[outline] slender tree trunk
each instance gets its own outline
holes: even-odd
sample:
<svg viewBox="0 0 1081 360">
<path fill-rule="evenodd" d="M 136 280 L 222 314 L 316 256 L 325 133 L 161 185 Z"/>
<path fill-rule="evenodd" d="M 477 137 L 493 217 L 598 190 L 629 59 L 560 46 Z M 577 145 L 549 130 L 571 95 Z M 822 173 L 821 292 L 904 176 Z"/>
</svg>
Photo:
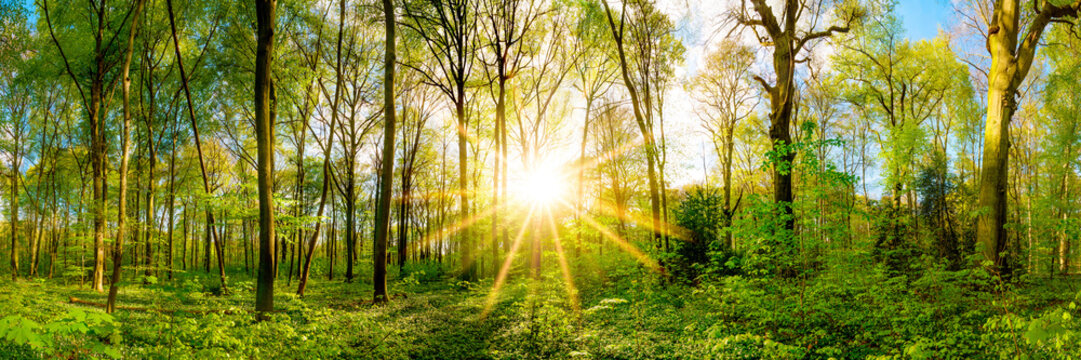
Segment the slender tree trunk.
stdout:
<svg viewBox="0 0 1081 360">
<path fill-rule="evenodd" d="M 18 198 L 19 175 L 18 157 L 18 141 L 16 140 L 14 145 L 16 149 L 12 158 L 11 192 L 10 203 L 10 222 L 9 226 L 10 230 L 11 246 L 11 267 L 12 281 L 17 281 L 19 272 L 18 246 L 19 209 Z"/>
<path fill-rule="evenodd" d="M 460 199 L 460 221 L 468 221 L 470 214 L 468 188 L 468 129 L 465 116 L 465 89 L 464 84 L 458 84 L 456 89 L 455 110 L 458 132 L 459 184 L 458 188 Z M 461 231 L 459 246 L 461 246 L 462 262 L 462 279 L 472 281 L 476 279 L 476 263 L 474 257 L 474 248 L 472 234 L 469 226 L 465 226 Z"/>
<path fill-rule="evenodd" d="M 274 308 L 273 297 L 274 277 L 272 272 L 275 260 L 273 256 L 275 247 L 274 230 L 273 176 L 272 171 L 274 151 L 273 136 L 274 125 L 271 116 L 271 89 L 272 85 L 271 76 L 275 27 L 275 14 L 276 0 L 256 0 L 257 26 L 257 42 L 255 88 L 255 109 L 258 162 L 257 167 L 258 178 L 260 258 L 256 297 L 256 309 L 263 319 Z"/>
<path fill-rule="evenodd" d="M 725 131 L 725 152 L 723 156 L 723 174 L 724 188 L 723 192 L 724 200 L 724 223 L 722 224 L 726 229 L 724 230 L 727 244 L 730 250 L 734 251 L 736 247 L 735 241 L 730 227 L 731 227 L 735 210 L 732 207 L 731 201 L 732 183 L 732 168 L 734 149 L 734 124 L 727 124 Z"/>
<path fill-rule="evenodd" d="M 168 270 L 168 279 L 172 280 L 173 278 L 174 227 L 175 215 L 175 192 L 176 170 L 175 166 L 176 160 L 176 125 L 177 121 L 174 118 L 173 127 L 172 142 L 170 154 L 169 169 L 169 186 L 168 207 L 167 214 L 168 218 L 167 239 L 166 266 Z"/>
<path fill-rule="evenodd" d="M 390 223 L 390 205 L 392 194 L 396 115 L 394 95 L 395 68 L 396 58 L 395 23 L 394 6 L 392 0 L 383 0 L 384 18 L 386 32 L 385 45 L 384 78 L 384 137 L 383 141 L 381 179 L 379 194 L 379 201 L 376 211 L 375 237 L 373 251 L 373 261 L 374 265 L 373 280 L 374 291 L 373 302 L 385 302 L 389 300 L 386 290 L 386 260 L 387 242 Z"/>
<path fill-rule="evenodd" d="M 579 151 L 579 157 L 577 167 L 576 198 L 575 205 L 576 209 L 575 216 L 575 225 L 580 228 L 576 231 L 575 247 L 575 258 L 580 260 L 582 243 L 582 214 L 585 210 L 584 199 L 585 186 L 586 148 L 588 137 L 593 101 L 593 97 L 587 94 L 583 127 L 582 128 L 582 136 Z"/>
<path fill-rule="evenodd" d="M 145 267 L 144 276 L 151 276 L 153 267 L 153 254 L 152 249 L 155 212 L 155 205 L 154 207 L 156 182 L 154 171 L 157 159 L 153 136 L 152 119 L 147 119 L 147 142 L 148 160 L 147 189 L 145 209 L 146 225 L 144 245 L 145 246 L 144 257 Z"/>
<path fill-rule="evenodd" d="M 630 76 L 629 64 L 627 60 L 624 48 L 624 22 L 621 16 L 619 25 L 616 24 L 607 2 L 603 2 L 605 9 L 609 26 L 616 44 L 622 77 L 631 99 L 632 107 L 636 121 L 644 139 L 646 151 L 648 180 L 651 211 L 652 241 L 656 247 L 660 247 L 662 235 L 660 221 L 660 197 L 656 162 L 657 158 L 657 151 L 651 128 L 646 124 L 638 92 Z M 620 14 L 625 17 L 626 11 L 626 3 L 624 3 L 624 11 Z"/>
<path fill-rule="evenodd" d="M 169 16 L 171 32 L 174 46 L 174 52 L 181 79 L 181 83 L 186 97 L 188 114 L 191 124 L 199 161 L 203 184 L 204 191 L 208 197 L 211 193 L 208 176 L 206 169 L 198 127 L 195 117 L 190 91 L 188 84 L 188 78 L 183 64 L 175 22 L 175 17 L 173 11 L 172 0 L 167 0 L 167 7 Z M 224 270 L 224 263 L 222 258 L 221 247 L 216 247 L 218 257 L 219 269 L 219 278 L 223 294 L 228 292 Z M 213 214 L 207 206 L 206 214 L 208 238 L 217 242 L 217 231 L 213 228 L 214 220 Z M 263 0 L 258 4 L 263 4 L 263 1 L 269 1 L 276 4 L 276 0 Z M 273 7 L 273 3 L 269 6 Z"/>
<path fill-rule="evenodd" d="M 123 110 L 124 114 L 122 133 L 122 151 L 119 176 L 118 213 L 117 230 L 113 253 L 113 270 L 106 307 L 106 313 L 112 313 L 115 309 L 115 302 L 118 291 L 122 269 L 123 240 L 125 236 L 127 183 L 129 152 L 131 142 L 130 135 L 131 120 L 130 95 L 131 80 L 129 75 L 135 37 L 137 30 L 138 18 L 144 4 L 144 0 L 140 0 L 136 2 L 128 39 L 122 73 Z"/>
<path fill-rule="evenodd" d="M 1073 172 L 1069 167 L 1070 161 L 1066 161 L 1063 171 L 1064 171 L 1061 183 L 1061 192 L 1063 196 L 1059 199 L 1065 203 L 1060 210 L 1060 215 L 1061 219 L 1058 248 L 1059 256 L 1059 271 L 1065 274 L 1069 272 L 1070 260 L 1069 262 L 1070 248 L 1070 240 L 1067 233 L 1069 201 L 1070 203 L 1069 174 Z M 1071 154 L 1069 147 L 1067 145 L 1067 154 Z"/>
</svg>

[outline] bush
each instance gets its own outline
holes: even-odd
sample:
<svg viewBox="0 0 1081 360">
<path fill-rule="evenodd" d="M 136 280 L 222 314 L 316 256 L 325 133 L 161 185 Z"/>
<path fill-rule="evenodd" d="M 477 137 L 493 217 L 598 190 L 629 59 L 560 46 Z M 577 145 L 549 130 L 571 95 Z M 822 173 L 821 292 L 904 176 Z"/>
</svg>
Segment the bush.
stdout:
<svg viewBox="0 0 1081 360">
<path fill-rule="evenodd" d="M 688 190 L 673 213 L 680 229 L 679 240 L 674 243 L 673 253 L 665 258 L 668 269 L 675 278 L 687 283 L 697 283 L 700 276 L 707 274 L 714 275 L 724 275 L 733 273 L 733 269 L 727 266 L 728 260 L 735 255 L 732 247 L 726 243 L 724 236 L 729 229 L 723 225 L 729 223 L 731 214 L 725 209 L 723 198 L 718 189 L 707 187 L 695 187 Z"/>
</svg>

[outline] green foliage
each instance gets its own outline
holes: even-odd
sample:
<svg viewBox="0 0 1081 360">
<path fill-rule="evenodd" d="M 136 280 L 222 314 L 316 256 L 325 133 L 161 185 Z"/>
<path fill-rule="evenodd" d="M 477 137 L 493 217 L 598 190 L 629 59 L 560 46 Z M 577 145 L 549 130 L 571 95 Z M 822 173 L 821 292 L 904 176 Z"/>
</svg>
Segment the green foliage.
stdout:
<svg viewBox="0 0 1081 360">
<path fill-rule="evenodd" d="M 0 319 L 0 338 L 14 346 L 28 346 L 35 352 L 57 356 L 73 356 L 95 354 L 100 354 L 113 358 L 121 358 L 121 351 L 110 344 L 119 344 L 121 340 L 119 327 L 111 315 L 98 311 L 84 311 L 78 308 L 72 308 L 62 315 L 43 325 L 19 315 L 10 315 Z"/>
<path fill-rule="evenodd" d="M 791 232 L 785 229 L 785 222 L 792 219 L 792 215 L 784 213 L 783 208 L 788 204 L 775 204 L 772 200 L 753 194 L 749 199 L 749 204 L 743 211 L 743 216 L 734 222 L 734 227 L 739 241 L 746 249 L 744 256 L 740 261 L 743 271 L 753 276 L 775 276 L 788 277 L 795 276 L 798 256 L 798 247 Z"/>
<path fill-rule="evenodd" d="M 694 187 L 686 192 L 674 211 L 675 222 L 683 232 L 673 246 L 674 253 L 666 257 L 665 264 L 672 275 L 683 281 L 693 283 L 698 282 L 698 277 L 707 273 L 711 275 L 719 275 L 730 273 L 732 269 L 725 265 L 729 258 L 735 256 L 734 251 L 725 241 L 724 236 L 725 232 L 730 230 L 723 227 L 727 216 L 719 189 L 704 187 Z"/>
</svg>

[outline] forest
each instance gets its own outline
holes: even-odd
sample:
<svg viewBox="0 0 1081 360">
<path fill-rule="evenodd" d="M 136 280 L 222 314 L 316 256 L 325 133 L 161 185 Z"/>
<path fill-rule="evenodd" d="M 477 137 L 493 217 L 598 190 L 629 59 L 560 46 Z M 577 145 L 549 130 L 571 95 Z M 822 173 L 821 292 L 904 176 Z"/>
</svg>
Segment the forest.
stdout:
<svg viewBox="0 0 1081 360">
<path fill-rule="evenodd" d="M 0 354 L 5 359 L 1081 359 L 1081 102 L 1080 0 L 0 0 L 0 259 Z"/>
</svg>

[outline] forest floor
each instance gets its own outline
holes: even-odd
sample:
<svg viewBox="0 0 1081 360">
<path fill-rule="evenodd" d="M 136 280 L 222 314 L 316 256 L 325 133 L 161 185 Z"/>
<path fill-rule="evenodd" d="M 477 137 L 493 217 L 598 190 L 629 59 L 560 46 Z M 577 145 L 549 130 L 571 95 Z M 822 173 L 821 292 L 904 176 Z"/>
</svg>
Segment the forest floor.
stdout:
<svg viewBox="0 0 1081 360">
<path fill-rule="evenodd" d="M 219 295 L 216 276 L 199 271 L 177 274 L 175 281 L 161 280 L 154 284 L 124 284 L 117 305 L 139 310 L 119 309 L 111 318 L 95 305 L 71 302 L 105 303 L 107 295 L 50 279 L 0 284 L 0 353 L 2 358 L 263 359 L 329 359 L 333 358 L 384 359 L 492 359 L 607 358 L 619 359 L 690 358 L 754 359 L 763 358 L 1001 358 L 1033 353 L 1033 358 L 1058 358 L 1055 354 L 1077 354 L 1079 339 L 1076 304 L 1080 282 L 1074 279 L 1041 279 L 1038 287 L 1031 283 L 993 291 L 972 272 L 929 272 L 916 280 L 865 272 L 827 271 L 807 280 L 767 280 L 733 276 L 692 287 L 671 283 L 632 266 L 618 272 L 594 273 L 574 279 L 577 290 L 570 290 L 559 271 L 548 272 L 538 282 L 518 274 L 499 290 L 498 301 L 490 301 L 492 279 L 469 284 L 446 276 L 408 276 L 391 280 L 392 301 L 383 305 L 371 305 L 370 283 L 312 280 L 303 299 L 294 295 L 297 282 L 279 278 L 275 299 L 276 312 L 269 321 L 257 322 L 251 312 L 255 284 L 244 275 L 230 282 L 229 294 Z"/>
</svg>

